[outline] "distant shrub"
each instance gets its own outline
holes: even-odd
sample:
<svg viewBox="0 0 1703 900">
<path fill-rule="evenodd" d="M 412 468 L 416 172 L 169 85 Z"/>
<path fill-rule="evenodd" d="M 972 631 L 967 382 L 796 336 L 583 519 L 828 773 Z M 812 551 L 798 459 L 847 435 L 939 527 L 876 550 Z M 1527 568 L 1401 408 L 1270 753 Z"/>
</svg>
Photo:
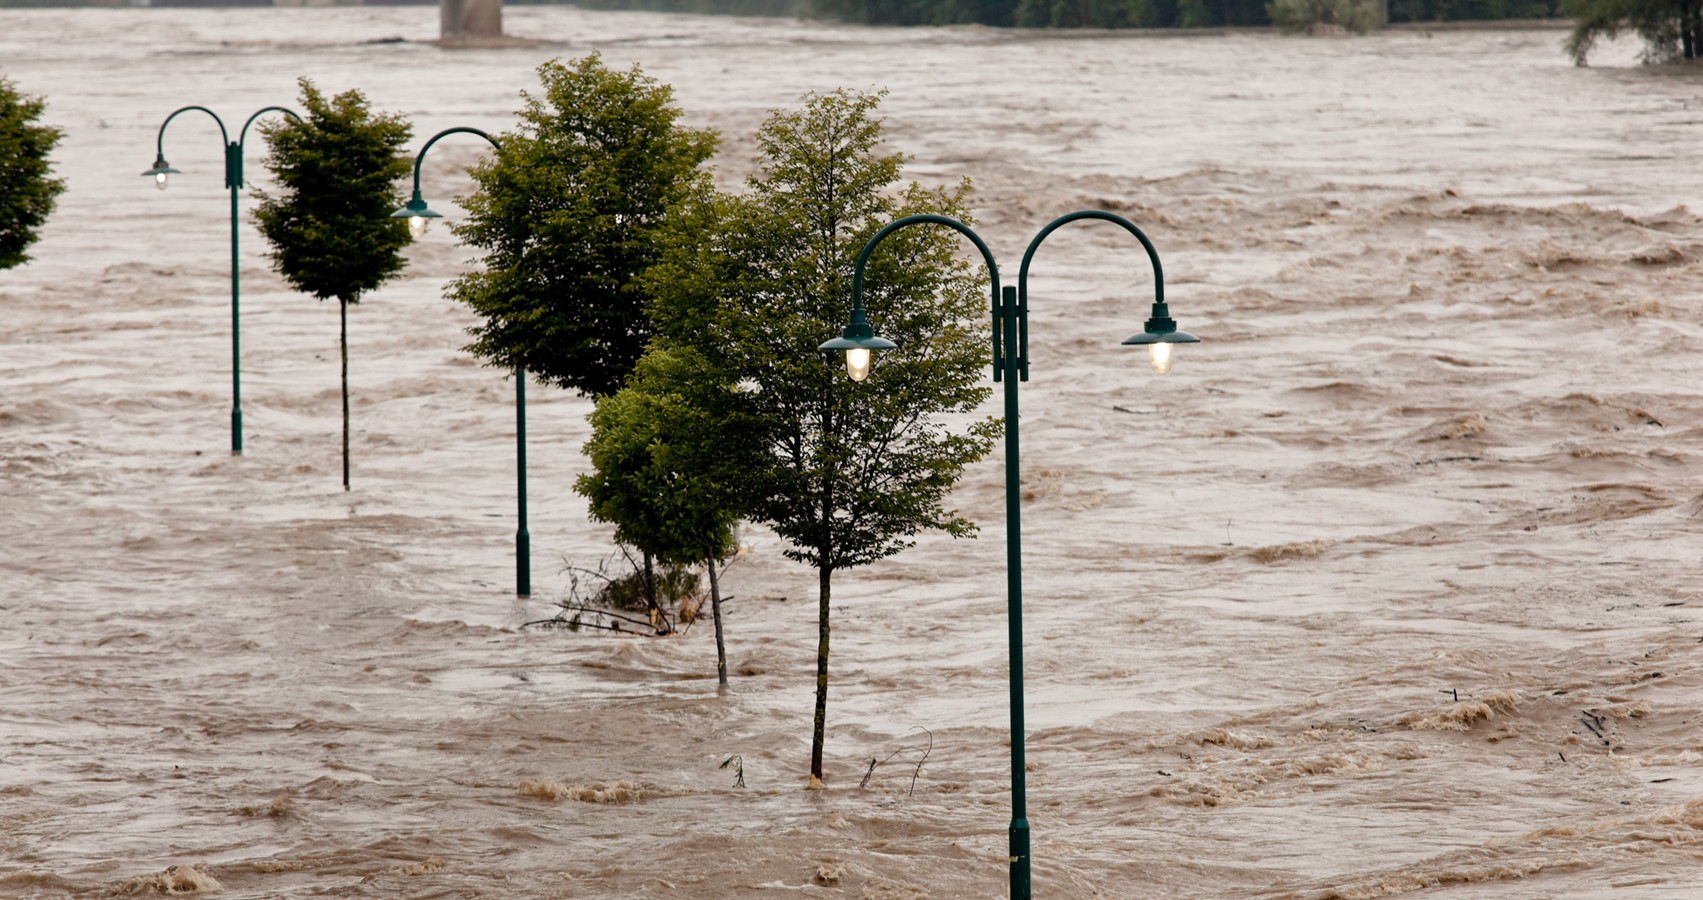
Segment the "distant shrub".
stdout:
<svg viewBox="0 0 1703 900">
<path fill-rule="evenodd" d="M 1378 0 L 1270 0 L 1265 7 L 1274 25 L 1286 33 L 1317 30 L 1322 26 L 1328 30 L 1331 25 L 1358 34 L 1365 33 L 1384 24 L 1382 7 Z"/>
<path fill-rule="evenodd" d="M 1563 10 L 1573 19 L 1574 27 L 1565 48 L 1577 65 L 1585 65 L 1590 51 L 1600 39 L 1614 39 L 1623 32 L 1632 32 L 1644 41 L 1645 48 L 1642 58 L 1648 64 L 1703 58 L 1703 11 L 1694 0 L 1678 3 L 1667 0 L 1563 0 Z"/>
<path fill-rule="evenodd" d="M 1547 19 L 1561 16 L 1562 0 L 1389 0 L 1388 13 L 1390 22 L 1485 21 L 1520 19 Z"/>
<path fill-rule="evenodd" d="M 1082 0 L 1076 3 L 1069 0 L 1019 0 L 1013 11 L 1013 22 L 1022 27 L 1105 28 L 1152 27 L 1160 23 L 1157 12 L 1148 0 Z"/>
<path fill-rule="evenodd" d="M 1207 27 L 1215 24 L 1212 13 L 1208 8 L 1205 0 L 1178 0 L 1176 24 L 1181 28 L 1198 28 Z"/>
</svg>

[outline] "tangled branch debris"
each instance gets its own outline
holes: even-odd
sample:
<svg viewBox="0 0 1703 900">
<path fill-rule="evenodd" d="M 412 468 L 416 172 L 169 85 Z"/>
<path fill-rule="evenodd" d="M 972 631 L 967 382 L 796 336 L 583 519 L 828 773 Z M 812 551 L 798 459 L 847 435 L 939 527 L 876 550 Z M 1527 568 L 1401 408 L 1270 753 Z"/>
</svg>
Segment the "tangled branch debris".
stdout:
<svg viewBox="0 0 1703 900">
<path fill-rule="evenodd" d="M 868 769 L 859 784 L 860 789 L 867 787 L 876 769 L 901 754 L 915 753 L 920 755 L 915 766 L 907 796 L 912 796 L 923 765 L 932 751 L 933 743 L 932 732 L 921 726 L 915 726 L 912 730 L 922 730 L 927 737 L 928 742 L 926 747 L 901 747 L 882 759 L 870 758 Z"/>
</svg>

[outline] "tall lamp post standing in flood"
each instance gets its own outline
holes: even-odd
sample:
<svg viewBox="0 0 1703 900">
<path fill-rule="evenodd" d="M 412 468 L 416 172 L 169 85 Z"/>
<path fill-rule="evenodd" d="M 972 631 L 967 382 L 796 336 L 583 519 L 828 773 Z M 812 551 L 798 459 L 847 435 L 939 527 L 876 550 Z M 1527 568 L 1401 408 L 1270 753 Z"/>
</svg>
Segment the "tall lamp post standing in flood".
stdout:
<svg viewBox="0 0 1703 900">
<path fill-rule="evenodd" d="M 292 110 L 279 106 L 268 106 L 257 111 L 248 118 L 235 141 L 231 141 L 223 122 L 213 111 L 201 106 L 185 106 L 169 114 L 158 129 L 156 159 L 150 169 L 140 174 L 144 177 L 154 177 L 157 189 L 164 190 L 168 185 L 169 175 L 181 173 L 170 166 L 163 154 L 163 139 L 166 128 L 177 115 L 192 110 L 204 111 L 217 122 L 225 148 L 225 183 L 230 192 L 231 228 L 231 269 L 232 371 L 233 393 L 231 451 L 233 455 L 240 455 L 243 449 L 240 380 L 239 267 L 239 223 L 238 194 L 243 185 L 243 152 L 247 129 L 258 117 L 267 112 L 278 111 L 300 121 L 300 116 Z"/>
<path fill-rule="evenodd" d="M 1004 385 L 1005 480 L 1007 531 L 1009 662 L 1013 816 L 1009 831 L 1009 895 L 1016 900 L 1031 898 L 1030 830 L 1026 815 L 1022 654 L 1022 612 L 1018 382 L 1028 380 L 1027 337 L 1027 278 L 1031 260 L 1041 242 L 1057 228 L 1082 218 L 1109 221 L 1129 230 L 1146 250 L 1153 270 L 1156 297 L 1143 331 L 1122 340 L 1123 345 L 1148 345 L 1153 370 L 1162 375 L 1170 370 L 1173 344 L 1198 342 L 1200 338 L 1178 329 L 1164 302 L 1162 266 L 1154 246 L 1137 226 L 1120 216 L 1095 209 L 1069 213 L 1048 224 L 1031 241 L 1023 257 L 1016 288 L 1001 288 L 997 266 L 989 249 L 977 234 L 959 220 L 933 213 L 906 216 L 884 227 L 868 241 L 855 261 L 851 318 L 841 337 L 822 343 L 818 350 L 845 350 L 849 377 L 862 382 L 870 372 L 872 351 L 896 348 L 897 344 L 879 337 L 868 322 L 863 306 L 863 274 L 871 253 L 884 238 L 903 227 L 928 223 L 950 226 L 972 241 L 983 257 L 991 279 L 993 378 Z"/>
<path fill-rule="evenodd" d="M 518 522 L 516 537 L 516 595 L 530 596 L 530 539 L 527 518 L 525 387 L 527 374 L 524 368 L 515 369 L 517 422 Z M 451 134 L 468 133 L 485 139 L 492 147 L 500 150 L 499 142 L 486 132 L 472 127 L 454 127 L 438 132 L 427 141 L 415 158 L 412 196 L 405 206 L 390 215 L 394 218 L 407 218 L 410 232 L 416 239 L 424 235 L 430 220 L 443 217 L 429 208 L 420 191 L 420 172 L 425 155 L 437 141 Z"/>
</svg>

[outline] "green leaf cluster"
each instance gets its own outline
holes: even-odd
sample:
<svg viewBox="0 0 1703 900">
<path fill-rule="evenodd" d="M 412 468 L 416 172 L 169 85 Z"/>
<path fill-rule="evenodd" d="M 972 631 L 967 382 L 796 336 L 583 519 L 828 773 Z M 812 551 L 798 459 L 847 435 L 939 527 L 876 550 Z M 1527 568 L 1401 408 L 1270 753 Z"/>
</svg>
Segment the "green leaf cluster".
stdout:
<svg viewBox="0 0 1703 900">
<path fill-rule="evenodd" d="M 353 89 L 328 98 L 306 78 L 299 80 L 304 118 L 261 123 L 260 129 L 270 148 L 264 163 L 280 186 L 277 195 L 255 190 L 259 205 L 254 212 L 261 232 L 271 244 L 275 269 L 297 290 L 322 299 L 336 298 L 349 304 L 399 274 L 406 263 L 400 252 L 409 239 L 405 221 L 388 217 L 404 200 L 399 187 L 410 171 L 410 158 L 404 151 L 413 129 L 400 115 L 373 112 L 362 92 Z"/>
<path fill-rule="evenodd" d="M 773 113 L 758 132 L 763 165 L 743 195 L 704 198 L 678 217 L 664 261 L 648 273 L 660 349 L 691 348 L 738 390 L 723 392 L 758 449 L 745 472 L 741 503 L 750 519 L 765 523 L 790 544 L 787 555 L 827 574 L 890 556 L 912 545 L 919 531 L 935 529 L 957 536 L 973 534 L 974 524 L 946 507 L 946 498 L 963 469 L 990 450 L 1000 423 L 970 417 L 990 391 L 980 372 L 989 362 L 986 283 L 960 256 L 955 234 L 934 228 L 906 228 L 884 240 L 866 267 L 864 301 L 872 324 L 901 348 L 881 353 L 868 383 L 848 380 L 839 358 L 812 350 L 837 331 L 848 315 L 855 258 L 873 233 L 900 216 L 929 211 L 967 220 L 967 183 L 946 190 L 899 184 L 902 156 L 880 152 L 879 95 L 843 90 L 807 96 L 802 110 Z"/>
<path fill-rule="evenodd" d="M 653 559 L 672 567 L 702 564 L 709 575 L 720 684 L 727 684 L 727 663 L 717 565 L 734 551 L 734 529 L 743 515 L 758 444 L 752 439 L 755 431 L 730 399 L 739 389 L 691 347 L 682 346 L 669 349 L 654 347 L 643 356 L 623 389 L 599 399 L 591 418 L 593 435 L 584 448 L 595 469 L 577 480 L 576 490 L 590 500 L 592 519 L 616 524 L 616 539 L 644 554 L 644 567 L 640 578 L 650 605 L 653 626 L 663 620 L 652 570 Z"/>
<path fill-rule="evenodd" d="M 637 277 L 658 259 L 660 233 L 669 209 L 692 191 L 708 189 L 708 174 L 700 168 L 715 151 L 714 133 L 679 127 L 671 90 L 635 68 L 611 71 L 596 53 L 570 63 L 551 61 L 539 67 L 543 96 L 524 93 L 518 130 L 501 135 L 496 156 L 470 169 L 478 190 L 460 201 L 469 215 L 452 230 L 461 241 L 482 251 L 481 267 L 453 281 L 446 293 L 481 314 L 469 350 L 495 366 L 528 370 L 546 382 L 599 397 L 616 392 L 632 370 L 652 333 L 644 311 L 648 298 Z"/>
<path fill-rule="evenodd" d="M 583 448 L 594 470 L 577 478 L 576 490 L 589 499 L 592 519 L 616 525 L 616 541 L 635 547 L 665 564 L 691 565 L 725 558 L 733 548 L 733 530 L 741 515 L 740 488 L 747 478 L 750 454 L 749 429 L 724 395 L 735 390 L 722 373 L 688 346 L 647 352 L 622 390 L 600 399 L 590 419 L 594 434 Z"/>
<path fill-rule="evenodd" d="M 1161 24 L 1161 11 L 1149 0 L 1020 0 L 1014 11 L 1015 23 L 1023 27 L 1102 28 L 1151 28 Z M 1179 3 L 1179 24 L 1185 27 L 1197 27 L 1212 23 L 1208 21 L 1189 21 L 1185 8 L 1188 0 Z"/>
<path fill-rule="evenodd" d="M 58 128 L 36 124 L 45 108 L 44 100 L 21 93 L 10 80 L 0 76 L 0 270 L 16 267 L 29 259 L 26 250 L 38 239 L 37 230 L 54 210 L 58 196 L 65 188 L 64 180 L 51 177 L 52 165 L 48 157 L 63 135 Z"/>
<path fill-rule="evenodd" d="M 1658 62 L 1679 58 L 1690 59 L 1703 57 L 1703 0 L 1562 0 L 1562 11 L 1573 19 L 1574 26 L 1566 45 L 1568 52 L 1577 64 L 1584 65 L 1598 40 L 1615 38 L 1623 31 L 1633 31 L 1645 42 L 1647 61 Z"/>
<path fill-rule="evenodd" d="M 1542 19 L 1560 17 L 1561 0 L 1387 0 L 1388 19 L 1392 22 L 1475 21 L 1489 21 L 1513 19 Z"/>
<path fill-rule="evenodd" d="M 1304 31 L 1316 25 L 1334 25 L 1353 33 L 1362 34 L 1382 25 L 1383 8 L 1381 0 L 1269 0 L 1265 6 L 1274 25 L 1287 34 Z"/>
</svg>

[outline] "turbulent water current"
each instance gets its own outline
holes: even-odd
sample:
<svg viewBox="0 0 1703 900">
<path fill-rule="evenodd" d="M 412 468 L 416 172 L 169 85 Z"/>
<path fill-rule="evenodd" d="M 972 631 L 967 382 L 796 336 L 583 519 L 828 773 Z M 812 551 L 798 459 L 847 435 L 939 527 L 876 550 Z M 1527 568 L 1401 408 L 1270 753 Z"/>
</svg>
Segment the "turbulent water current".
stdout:
<svg viewBox="0 0 1703 900">
<path fill-rule="evenodd" d="M 575 492 L 590 402 L 534 383 L 527 399 L 534 596 L 514 597 L 515 384 L 462 350 L 474 315 L 441 295 L 474 254 L 438 228 L 410 249 L 410 269 L 350 312 L 354 490 L 341 490 L 337 307 L 287 290 L 241 202 L 243 455 L 231 455 L 230 217 L 217 125 L 199 112 L 174 120 L 164 148 L 180 174 L 163 194 L 144 179 L 162 118 L 188 103 L 217 111 L 235 139 L 252 110 L 296 101 L 298 76 L 410 117 L 419 140 L 451 125 L 507 130 L 540 62 L 597 51 L 673 85 L 686 122 L 723 133 L 717 180 L 736 190 L 756 163 L 755 127 L 811 89 L 884 89 L 888 140 L 924 184 L 973 181 L 977 226 L 1011 279 L 1030 236 L 1064 212 L 1104 208 L 1140 224 L 1162 257 L 1172 315 L 1201 338 L 1160 378 L 1118 342 L 1146 318 L 1152 271 L 1127 232 L 1082 222 L 1050 236 L 1030 271 L 1032 379 L 1022 385 L 1027 794 L 1037 898 L 1699 898 L 1703 893 L 1703 225 L 1703 69 L 1642 67 L 1626 42 L 1575 68 L 1560 49 L 1564 30 L 1395 31 L 1359 38 L 862 29 L 825 24 L 512 7 L 504 24 L 517 46 L 446 50 L 430 7 L 0 11 L 0 73 L 47 101 L 67 190 L 27 265 L 0 273 L 0 898 L 180 893 L 225 897 L 1002 898 L 1011 797 L 1003 466 L 999 451 L 968 473 L 952 502 L 982 526 L 978 540 L 928 536 L 898 558 L 837 574 L 825 789 L 806 790 L 816 643 L 815 577 L 760 528 L 725 577 L 732 684 L 717 690 L 710 628 L 662 639 L 531 629 L 613 545 Z M 445 140 L 423 167 L 430 196 L 461 194 L 483 144 Z M 249 180 L 266 188 L 261 142 L 248 130 Z"/>
</svg>

